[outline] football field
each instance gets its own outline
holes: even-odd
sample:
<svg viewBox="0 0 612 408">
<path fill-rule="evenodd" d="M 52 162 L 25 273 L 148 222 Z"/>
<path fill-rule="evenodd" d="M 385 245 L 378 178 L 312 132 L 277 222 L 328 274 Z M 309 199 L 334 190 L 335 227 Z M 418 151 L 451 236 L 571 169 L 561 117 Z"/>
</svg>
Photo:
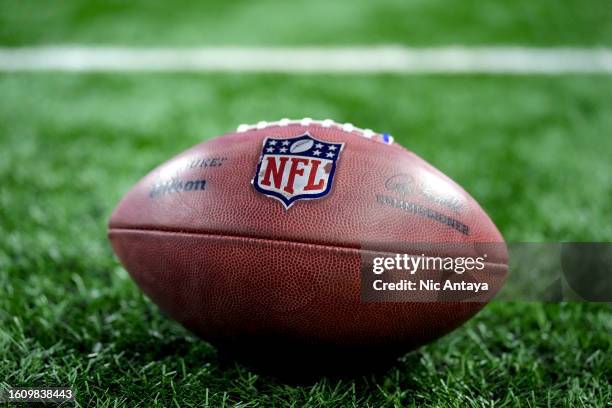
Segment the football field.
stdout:
<svg viewBox="0 0 612 408">
<path fill-rule="evenodd" d="M 239 124 L 284 118 L 330 118 L 387 133 L 463 186 L 485 208 L 508 242 L 612 242 L 612 73 L 598 72 L 497 74 L 416 72 L 245 72 L 162 70 L 120 70 L 3 70 L 0 77 L 0 386 L 72 386 L 77 393 L 76 406 L 210 407 L 465 406 L 609 406 L 612 402 L 612 308 L 609 303 L 493 302 L 460 329 L 405 356 L 387 372 L 344 378 L 320 378 L 300 385 L 253 372 L 237 363 L 221 359 L 215 349 L 164 315 L 139 290 L 114 255 L 106 236 L 109 213 L 129 188 L 155 166 L 199 142 L 234 130 Z M 612 6 L 607 1 L 494 1 L 369 2 L 361 1 L 242 2 L 209 3 L 89 2 L 64 1 L 55 4 L 0 1 L 0 48 L 67 45 L 183 49 L 191 47 L 279 47 L 298 51 L 307 47 L 489 47 L 494 50 L 515 46 L 549 50 L 564 48 L 607 50 L 612 49 Z"/>
</svg>

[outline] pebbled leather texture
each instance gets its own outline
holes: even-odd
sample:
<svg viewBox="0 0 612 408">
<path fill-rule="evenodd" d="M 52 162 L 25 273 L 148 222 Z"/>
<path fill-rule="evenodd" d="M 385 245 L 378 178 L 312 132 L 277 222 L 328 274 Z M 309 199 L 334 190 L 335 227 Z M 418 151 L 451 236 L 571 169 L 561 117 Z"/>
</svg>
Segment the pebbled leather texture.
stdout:
<svg viewBox="0 0 612 408">
<path fill-rule="evenodd" d="M 114 210 L 109 223 L 109 237 L 113 248 L 128 271 L 145 293 L 168 314 L 196 333 L 218 345 L 232 345 L 236 347 L 260 340 L 266 344 L 358 348 L 388 346 L 406 351 L 439 337 L 463 323 L 484 306 L 483 302 L 431 302 L 369 303 L 360 301 L 360 265 L 362 252 L 370 246 L 388 253 L 412 243 L 451 243 L 466 256 L 476 256 L 482 252 L 478 243 L 503 243 L 503 238 L 485 212 L 462 188 L 416 155 L 397 145 L 388 145 L 352 132 L 316 125 L 303 126 L 292 124 L 225 135 L 197 145 L 156 168 L 129 191 Z M 330 194 L 320 199 L 300 200 L 287 210 L 278 200 L 257 192 L 251 184 L 260 156 L 264 138 L 297 136 L 306 132 L 320 140 L 346 143 L 339 158 Z M 507 274 L 507 256 L 505 245 L 499 245 L 489 256 L 487 266 L 479 278 L 498 290 Z M 462 231 L 422 212 L 406 211 L 399 202 L 407 202 L 457 221 L 468 228 Z M 193 182 L 191 190 L 166 188 L 174 182 Z"/>
</svg>

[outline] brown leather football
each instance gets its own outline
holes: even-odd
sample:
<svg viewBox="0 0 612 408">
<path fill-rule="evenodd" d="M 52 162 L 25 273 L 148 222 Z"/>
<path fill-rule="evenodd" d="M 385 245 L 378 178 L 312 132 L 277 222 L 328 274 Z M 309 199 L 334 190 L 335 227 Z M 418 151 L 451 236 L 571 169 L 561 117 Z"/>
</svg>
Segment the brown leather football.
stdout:
<svg viewBox="0 0 612 408">
<path fill-rule="evenodd" d="M 391 254 L 420 243 L 456 244 L 454 252 L 479 253 L 479 243 L 502 243 L 488 256 L 484 269 L 471 278 L 489 283 L 492 296 L 506 277 L 507 256 L 502 237 L 486 213 L 460 186 L 410 151 L 393 142 L 391 136 L 323 120 L 278 121 L 262 122 L 199 144 L 159 166 L 135 185 L 115 208 L 109 223 L 109 238 L 118 257 L 142 290 L 165 312 L 203 338 L 224 349 L 285 360 L 326 364 L 339 357 L 358 360 L 366 355 L 396 355 L 422 345 L 454 329 L 476 313 L 488 299 L 445 301 L 411 301 L 409 293 L 400 301 L 364 301 L 361 275 L 370 249 Z"/>
</svg>

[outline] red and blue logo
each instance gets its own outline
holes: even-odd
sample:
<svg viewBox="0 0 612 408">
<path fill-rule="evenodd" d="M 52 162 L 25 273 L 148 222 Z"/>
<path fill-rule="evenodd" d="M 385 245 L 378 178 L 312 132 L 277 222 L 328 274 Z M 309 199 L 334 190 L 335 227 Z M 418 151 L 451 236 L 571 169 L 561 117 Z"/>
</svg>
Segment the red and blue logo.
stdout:
<svg viewBox="0 0 612 408">
<path fill-rule="evenodd" d="M 287 210 L 297 201 L 303 199 L 318 199 L 327 196 L 331 189 L 338 159 L 345 143 L 332 143 L 313 138 L 308 132 L 295 137 L 278 139 L 269 137 L 264 139 L 261 156 L 252 184 L 257 191 L 280 201 Z"/>
</svg>

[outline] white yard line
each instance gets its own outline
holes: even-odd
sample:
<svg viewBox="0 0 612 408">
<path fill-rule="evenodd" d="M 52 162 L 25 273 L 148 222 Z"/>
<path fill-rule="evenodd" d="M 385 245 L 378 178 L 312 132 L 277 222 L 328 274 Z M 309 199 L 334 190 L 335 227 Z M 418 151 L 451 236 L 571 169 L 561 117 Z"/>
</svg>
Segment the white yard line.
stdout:
<svg viewBox="0 0 612 408">
<path fill-rule="evenodd" d="M 431 73 L 454 74 L 462 73 L 523 74 L 612 73 L 612 48 L 569 48 L 491 47 L 442 47 L 416 48 L 396 46 L 352 47 L 218 47 L 183 48 L 146 48 L 67 45 L 12 48 L 0 48 L 0 71 L 48 71 L 93 72 L 156 71 L 187 72 L 264 72 L 287 73 L 371 73 L 426 74 Z"/>
</svg>

